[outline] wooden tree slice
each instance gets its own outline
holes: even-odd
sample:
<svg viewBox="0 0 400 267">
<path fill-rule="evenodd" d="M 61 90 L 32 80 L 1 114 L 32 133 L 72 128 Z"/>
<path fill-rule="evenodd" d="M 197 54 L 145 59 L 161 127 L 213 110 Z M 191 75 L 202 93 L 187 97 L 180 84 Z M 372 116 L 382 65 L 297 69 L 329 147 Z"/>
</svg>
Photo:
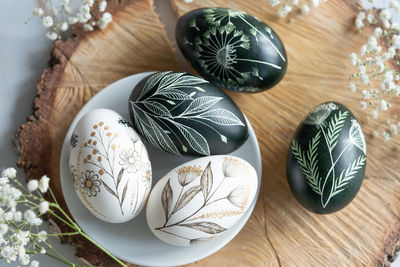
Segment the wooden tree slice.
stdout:
<svg viewBox="0 0 400 267">
<path fill-rule="evenodd" d="M 251 218 L 239 235 L 225 247 L 215 254 L 195 265 L 202 266 L 217 266 L 222 264 L 226 266 L 334 266 L 387 265 L 394 259 L 399 248 L 400 232 L 400 169 L 398 148 L 400 144 L 399 138 L 386 143 L 380 138 L 367 137 L 368 159 L 366 176 L 361 189 L 354 201 L 344 209 L 336 213 L 322 216 L 311 213 L 302 208 L 291 195 L 286 178 L 286 158 L 290 142 L 296 128 L 308 111 L 318 104 L 329 100 L 338 101 L 351 109 L 362 123 L 365 133 L 371 133 L 373 129 L 378 128 L 376 124 L 367 124 L 365 113 L 360 111 L 359 94 L 353 94 L 348 89 L 348 79 L 351 73 L 356 71 L 349 61 L 349 53 L 358 51 L 364 41 L 352 26 L 357 12 L 356 1 L 332 1 L 324 2 L 316 9 L 312 9 L 309 15 L 295 16 L 294 21 L 290 23 L 277 17 L 276 9 L 270 7 L 267 1 L 251 0 L 242 1 L 220 0 L 196 0 L 188 5 L 181 0 L 171 0 L 172 7 L 179 16 L 193 9 L 204 7 L 225 7 L 242 10 L 258 17 L 274 29 L 281 38 L 286 48 L 288 57 L 288 71 L 282 82 L 269 91 L 256 94 L 241 94 L 228 92 L 250 120 L 256 132 L 261 147 L 263 166 L 263 181 L 259 199 Z"/>
<path fill-rule="evenodd" d="M 84 32 L 79 26 L 73 29 L 74 37 L 64 42 L 57 41 L 54 45 L 48 69 L 42 74 L 41 79 L 37 86 L 38 91 L 34 101 L 33 114 L 28 120 L 18 131 L 18 145 L 20 155 L 18 165 L 25 168 L 28 179 L 39 178 L 46 173 L 51 179 L 50 185 L 63 208 L 67 210 L 63 196 L 59 176 L 59 166 L 61 149 L 65 135 L 72 120 L 83 105 L 95 94 L 109 84 L 124 77 L 135 73 L 156 70 L 177 70 L 175 58 L 161 23 L 153 9 L 153 2 L 149 0 L 108 0 L 108 10 L 113 13 L 113 21 L 104 31 Z M 77 245 L 77 256 L 83 261 L 92 265 L 112 266 L 117 265 L 111 259 L 84 239 L 73 236 L 62 240 Z M 71 231 L 66 225 L 51 217 L 61 232 Z"/>
</svg>

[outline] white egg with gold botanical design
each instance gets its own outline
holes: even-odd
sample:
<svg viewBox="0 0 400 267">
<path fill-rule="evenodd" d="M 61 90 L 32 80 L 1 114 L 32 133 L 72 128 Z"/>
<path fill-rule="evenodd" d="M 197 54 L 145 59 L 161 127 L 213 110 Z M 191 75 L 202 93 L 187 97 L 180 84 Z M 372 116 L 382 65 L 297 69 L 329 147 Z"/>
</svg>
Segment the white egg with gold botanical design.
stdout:
<svg viewBox="0 0 400 267">
<path fill-rule="evenodd" d="M 209 241 L 232 227 L 242 216 L 256 197 L 258 182 L 256 171 L 247 161 L 237 157 L 220 155 L 204 157 L 187 162 L 173 169 L 160 179 L 151 192 L 146 209 L 147 223 L 152 232 L 161 240 L 174 246 L 188 246 Z"/>
<path fill-rule="evenodd" d="M 128 122 L 123 119 L 121 115 L 109 109 L 95 109 L 84 115 L 77 124 L 71 136 L 69 164 L 75 190 L 80 200 L 93 215 L 106 222 L 119 223 L 125 222 L 137 216 L 145 205 L 151 188 L 152 174 L 151 164 L 146 148 L 138 135 Z"/>
</svg>

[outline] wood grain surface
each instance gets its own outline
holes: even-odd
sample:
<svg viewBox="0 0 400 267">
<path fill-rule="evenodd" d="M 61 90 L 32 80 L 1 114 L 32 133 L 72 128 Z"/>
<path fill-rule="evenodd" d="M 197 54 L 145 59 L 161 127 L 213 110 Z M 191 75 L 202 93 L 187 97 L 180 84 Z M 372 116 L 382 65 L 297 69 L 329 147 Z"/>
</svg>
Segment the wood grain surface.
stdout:
<svg viewBox="0 0 400 267">
<path fill-rule="evenodd" d="M 339 212 L 328 215 L 318 215 L 308 212 L 298 204 L 291 194 L 286 179 L 286 158 L 291 138 L 297 126 L 303 118 L 315 105 L 328 100 L 337 101 L 350 108 L 363 125 L 364 133 L 370 133 L 378 125 L 366 122 L 366 117 L 359 108 L 359 95 L 350 93 L 347 88 L 349 76 L 354 70 L 349 61 L 349 52 L 358 51 L 364 41 L 355 31 L 352 25 L 357 11 L 356 2 L 340 0 L 326 2 L 306 16 L 295 16 L 293 23 L 278 18 L 275 9 L 271 8 L 266 1 L 252 0 L 196 0 L 189 5 L 180 0 L 170 0 L 173 8 L 178 16 L 198 7 L 217 6 L 243 10 L 263 20 L 278 33 L 286 47 L 288 58 L 288 71 L 282 82 L 271 90 L 256 94 L 241 94 L 228 92 L 249 119 L 257 134 L 262 154 L 263 168 L 263 179 L 259 198 L 252 216 L 241 232 L 224 248 L 207 258 L 192 264 L 198 266 L 375 266 L 387 265 L 395 257 L 400 237 L 400 189 L 399 138 L 386 143 L 367 134 L 368 159 L 366 176 L 360 192 L 351 204 Z M 49 69 L 43 73 L 34 102 L 34 113 L 19 131 L 20 165 L 25 168 L 30 178 L 46 174 L 52 177 L 51 184 L 61 202 L 62 198 L 59 177 L 59 161 L 62 142 L 70 123 L 82 105 L 101 89 L 110 83 L 130 74 L 152 70 L 178 69 L 170 46 L 150 0 L 111 1 L 113 21 L 106 30 L 84 33 L 78 28 L 74 29 L 75 37 L 65 42 L 57 42 L 54 47 Z M 64 240 L 78 245 L 77 255 L 86 262 L 97 265 L 110 266 L 116 265 L 111 260 L 81 239 L 70 238 Z M 67 229 L 62 224 L 58 224 L 63 232 Z"/>
</svg>

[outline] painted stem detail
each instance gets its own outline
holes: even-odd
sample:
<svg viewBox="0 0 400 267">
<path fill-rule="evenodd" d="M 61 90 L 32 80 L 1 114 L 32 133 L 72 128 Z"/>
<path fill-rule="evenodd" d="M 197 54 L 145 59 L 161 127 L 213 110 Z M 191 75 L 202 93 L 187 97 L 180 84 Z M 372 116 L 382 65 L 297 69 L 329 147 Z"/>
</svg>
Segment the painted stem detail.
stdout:
<svg viewBox="0 0 400 267">
<path fill-rule="evenodd" d="M 365 165 L 366 157 L 365 141 L 360 126 L 356 120 L 351 119 L 351 126 L 348 131 L 348 138 L 344 141 L 346 144 L 340 151 L 336 151 L 336 147 L 339 141 L 339 137 L 343 132 L 344 125 L 349 116 L 349 112 L 339 110 L 335 103 L 326 103 L 318 106 L 311 112 L 308 115 L 304 121 L 305 124 L 317 127 L 318 131 L 309 142 L 307 149 L 303 149 L 297 140 L 293 139 L 291 146 L 291 150 L 294 157 L 299 165 L 302 172 L 305 176 L 308 184 L 314 192 L 320 196 L 320 201 L 323 208 L 327 207 L 331 199 L 341 193 L 346 185 L 352 180 L 360 169 Z M 337 172 L 336 167 L 338 162 L 347 150 L 353 147 L 356 147 L 362 151 L 362 155 L 355 159 L 348 167 Z M 319 159 L 318 147 L 325 145 L 329 154 L 330 166 L 325 176 L 321 176 L 318 159 Z M 320 138 L 323 138 L 324 142 L 320 144 Z M 331 183 L 327 182 L 331 179 Z M 326 120 L 330 117 L 329 121 Z"/>
<path fill-rule="evenodd" d="M 154 229 L 184 239 L 189 240 L 191 244 L 211 239 L 215 235 L 223 232 L 227 229 L 213 222 L 204 220 L 204 218 L 216 216 L 233 216 L 242 214 L 248 201 L 249 188 L 242 186 L 237 186 L 228 194 L 222 197 L 214 197 L 226 179 L 237 174 L 237 167 L 233 159 L 226 158 L 222 167 L 224 176 L 216 186 L 214 183 L 214 175 L 211 166 L 211 160 L 207 165 L 203 171 L 200 167 L 192 166 L 183 167 L 178 170 L 178 179 L 181 189 L 177 199 L 173 205 L 174 192 L 171 187 L 170 178 L 166 183 L 161 194 L 161 202 L 165 216 L 165 223 L 161 226 Z M 185 217 L 171 224 L 171 217 L 186 206 L 200 194 L 202 195 L 203 203 L 202 205 Z M 171 227 L 183 227 L 213 235 L 207 238 L 192 239 L 176 234 L 170 231 Z M 222 214 L 199 214 L 208 206 L 224 200 L 230 202 L 233 208 L 240 208 L 232 210 L 218 211 Z M 198 185 L 194 185 L 185 190 L 185 187 L 198 180 L 200 176 L 200 180 Z"/>
</svg>

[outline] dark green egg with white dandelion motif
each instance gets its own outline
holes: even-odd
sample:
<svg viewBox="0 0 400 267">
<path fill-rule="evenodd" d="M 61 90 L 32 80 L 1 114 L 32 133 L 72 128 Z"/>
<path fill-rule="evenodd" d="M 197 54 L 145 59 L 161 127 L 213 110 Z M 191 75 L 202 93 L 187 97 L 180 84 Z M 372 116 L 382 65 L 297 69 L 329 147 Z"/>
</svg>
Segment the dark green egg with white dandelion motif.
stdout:
<svg viewBox="0 0 400 267">
<path fill-rule="evenodd" d="M 319 105 L 311 111 L 300 125 L 291 142 L 287 162 L 287 177 L 291 191 L 300 204 L 309 210 L 316 213 L 325 214 L 335 212 L 343 208 L 351 202 L 361 187 L 366 167 L 366 145 L 363 133 L 359 123 L 349 109 L 339 103 L 328 102 Z"/>
<path fill-rule="evenodd" d="M 129 110 L 131 119 L 137 132 L 150 143 L 157 148 L 178 155 L 186 155 L 205 156 L 219 154 L 228 154 L 242 145 L 248 139 L 248 130 L 246 121 L 243 114 L 232 100 L 222 91 L 203 78 L 186 73 L 168 71 L 170 72 L 158 72 L 147 77 L 138 83 L 132 92 L 129 101 Z"/>
<path fill-rule="evenodd" d="M 256 18 L 242 11 L 220 8 L 203 8 L 191 11 L 180 18 L 176 27 L 176 38 L 179 48 L 199 74 L 217 86 L 240 92 L 257 92 L 271 88 L 281 81 L 286 72 L 287 66 L 286 51 L 279 37 L 268 25 Z"/>
</svg>

